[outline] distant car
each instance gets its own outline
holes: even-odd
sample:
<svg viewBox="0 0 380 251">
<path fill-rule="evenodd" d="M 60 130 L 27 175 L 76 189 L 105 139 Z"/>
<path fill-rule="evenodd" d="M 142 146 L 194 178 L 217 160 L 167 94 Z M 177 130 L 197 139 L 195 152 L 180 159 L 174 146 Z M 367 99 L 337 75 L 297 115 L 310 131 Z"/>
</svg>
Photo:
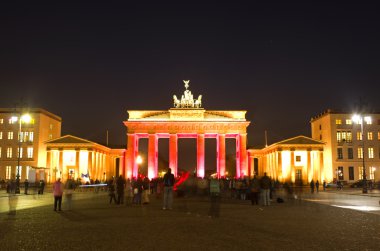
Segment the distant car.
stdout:
<svg viewBox="0 0 380 251">
<path fill-rule="evenodd" d="M 350 185 L 351 188 L 362 188 L 364 185 L 364 180 L 359 180 L 355 182 Z M 373 182 L 371 180 L 367 180 L 367 187 L 369 188 L 373 187 Z"/>
<path fill-rule="evenodd" d="M 337 182 L 331 182 L 326 184 L 326 188 L 333 188 L 342 189 L 343 187 L 343 182 L 339 181 Z"/>
</svg>

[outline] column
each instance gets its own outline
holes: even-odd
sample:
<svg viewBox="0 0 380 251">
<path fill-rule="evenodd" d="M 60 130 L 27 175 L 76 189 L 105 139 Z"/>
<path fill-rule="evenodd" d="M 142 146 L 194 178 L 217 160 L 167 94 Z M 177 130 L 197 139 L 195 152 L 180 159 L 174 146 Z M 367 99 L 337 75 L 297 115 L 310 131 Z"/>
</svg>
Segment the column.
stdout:
<svg viewBox="0 0 380 251">
<path fill-rule="evenodd" d="M 246 134 L 241 134 L 239 135 L 240 147 L 240 170 L 241 176 L 247 176 L 248 174 L 247 156 L 246 143 L 247 145 L 247 134 L 245 133 Z"/>
<path fill-rule="evenodd" d="M 63 169 L 63 151 L 61 148 L 59 151 L 59 165 L 57 169 L 58 174 L 58 176 L 56 172 L 56 177 L 62 178 L 61 177 L 62 175 L 64 170 Z"/>
<path fill-rule="evenodd" d="M 48 177 L 48 181 L 46 181 L 50 183 L 52 182 L 52 178 L 51 176 L 53 172 L 52 173 L 51 166 L 51 152 L 49 148 L 47 151 L 47 157 L 46 166 L 48 170 L 49 174 Z"/>
<path fill-rule="evenodd" d="M 294 158 L 294 150 L 291 149 L 291 157 L 290 162 L 291 160 L 290 168 L 289 172 L 290 171 L 291 182 L 293 182 L 294 184 L 295 180 L 295 174 L 294 163 L 295 165 Z"/>
<path fill-rule="evenodd" d="M 132 178 L 133 176 L 133 171 L 135 160 L 134 151 L 135 153 L 135 142 L 136 138 L 135 134 L 128 134 L 127 139 L 127 157 L 126 162 L 127 160 L 126 167 L 126 177 L 128 178 Z"/>
<path fill-rule="evenodd" d="M 226 176 L 225 165 L 225 134 L 218 134 L 217 143 L 217 148 L 218 146 L 217 153 L 217 172 L 219 179 L 220 177 L 224 177 Z"/>
<path fill-rule="evenodd" d="M 93 177 L 94 180 L 101 178 L 99 177 L 99 173 L 95 172 L 95 171 L 92 167 L 92 153 L 94 153 L 90 150 L 88 150 L 88 168 Z"/>
<path fill-rule="evenodd" d="M 240 138 L 238 134 L 236 137 L 236 178 L 240 178 L 241 176 L 241 170 L 240 161 L 241 163 L 240 156 L 241 158 L 240 153 Z"/>
<path fill-rule="evenodd" d="M 326 178 L 324 167 L 324 163 L 323 150 L 320 150 L 319 155 L 319 169 L 320 183 L 322 183 Z"/>
<path fill-rule="evenodd" d="M 311 150 L 309 149 L 307 149 L 307 167 L 302 169 L 305 170 L 305 174 L 302 175 L 303 177 L 303 182 L 309 183 L 312 180 L 310 179 L 314 179 L 314 182 L 316 182 L 314 174 L 314 168 L 311 163 Z M 304 178 L 305 176 L 306 178 L 305 180 Z"/>
<path fill-rule="evenodd" d="M 82 171 L 80 167 L 80 151 L 77 149 L 75 149 L 76 155 L 75 164 L 76 170 L 74 170 L 81 174 Z M 84 172 L 83 174 L 87 174 L 89 172 L 86 172 L 88 170 L 83 170 Z"/>
<path fill-rule="evenodd" d="M 205 175 L 205 135 L 203 134 L 198 134 L 197 137 L 197 177 L 202 177 L 202 179 Z"/>
<path fill-rule="evenodd" d="M 157 134 L 149 134 L 148 143 L 148 178 L 151 179 L 155 177 L 157 177 L 158 165 L 158 138 Z"/>
<path fill-rule="evenodd" d="M 177 134 L 170 134 L 169 139 L 169 167 L 171 168 L 172 172 L 176 177 L 177 175 L 177 167 L 178 159 L 177 161 L 178 155 L 178 146 L 177 144 L 178 138 Z"/>
</svg>

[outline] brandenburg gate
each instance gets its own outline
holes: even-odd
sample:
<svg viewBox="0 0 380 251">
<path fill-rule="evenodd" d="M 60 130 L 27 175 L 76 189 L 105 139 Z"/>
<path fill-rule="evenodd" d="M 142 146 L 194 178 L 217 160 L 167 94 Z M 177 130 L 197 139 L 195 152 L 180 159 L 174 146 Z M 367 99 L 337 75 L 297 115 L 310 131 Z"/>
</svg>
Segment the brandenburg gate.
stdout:
<svg viewBox="0 0 380 251">
<path fill-rule="evenodd" d="M 193 95 L 189 89 L 189 81 L 184 81 L 186 89 L 180 100 L 173 94 L 173 108 L 166 111 L 150 110 L 141 111 L 133 110 L 128 110 L 129 118 L 124 123 L 127 128 L 127 154 L 124 177 L 129 178 L 134 178 L 138 176 L 138 164 L 136 161 L 138 155 L 139 143 L 139 139 L 148 138 L 148 176 L 150 179 L 158 176 L 158 140 L 161 138 L 169 138 L 169 166 L 176 177 L 178 169 L 177 165 L 178 161 L 178 147 L 177 143 L 179 138 L 195 138 L 197 147 L 197 166 L 196 173 L 198 177 L 205 177 L 205 139 L 210 138 L 216 138 L 216 150 L 217 176 L 220 178 L 226 175 L 225 159 L 226 155 L 226 138 L 232 138 L 236 140 L 236 177 L 238 178 L 249 174 L 248 166 L 246 145 L 247 141 L 247 134 L 246 130 L 250 122 L 245 119 L 246 111 L 225 111 L 205 110 L 202 106 L 202 95 L 199 95 L 198 99 L 194 99 Z"/>
</svg>

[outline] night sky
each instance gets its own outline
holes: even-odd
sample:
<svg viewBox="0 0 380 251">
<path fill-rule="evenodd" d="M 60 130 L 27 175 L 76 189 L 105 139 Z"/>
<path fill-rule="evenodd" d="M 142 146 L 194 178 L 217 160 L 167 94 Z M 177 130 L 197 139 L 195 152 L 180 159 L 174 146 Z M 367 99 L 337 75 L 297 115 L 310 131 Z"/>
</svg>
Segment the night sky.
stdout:
<svg viewBox="0 0 380 251">
<path fill-rule="evenodd" d="M 264 131 L 268 130 L 268 144 L 300 134 L 310 136 L 310 118 L 329 108 L 351 109 L 361 100 L 376 110 L 380 110 L 379 85 L 379 39 L 380 16 L 378 6 L 369 4 L 356 4 L 313 1 L 304 1 L 300 3 L 240 4 L 234 1 L 226 5 L 220 1 L 198 4 L 192 2 L 172 4 L 114 4 L 108 3 L 39 5 L 32 1 L 28 4 L 2 5 L 0 9 L 0 81 L 1 85 L 0 107 L 14 107 L 20 104 L 43 108 L 63 118 L 62 135 L 70 134 L 97 142 L 105 142 L 107 129 L 111 145 L 126 145 L 125 127 L 122 122 L 128 118 L 127 110 L 166 110 L 172 107 L 172 94 L 179 96 L 185 91 L 182 80 L 189 79 L 194 96 L 203 95 L 203 105 L 206 110 L 247 110 L 247 119 L 251 121 L 248 131 L 249 146 L 264 146 Z"/>
</svg>

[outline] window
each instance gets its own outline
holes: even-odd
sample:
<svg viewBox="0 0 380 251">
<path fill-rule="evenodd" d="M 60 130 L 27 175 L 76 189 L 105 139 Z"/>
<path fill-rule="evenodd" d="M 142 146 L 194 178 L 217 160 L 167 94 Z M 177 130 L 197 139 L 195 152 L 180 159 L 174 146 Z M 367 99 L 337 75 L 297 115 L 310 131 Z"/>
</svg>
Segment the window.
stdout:
<svg viewBox="0 0 380 251">
<path fill-rule="evenodd" d="M 6 166 L 6 179 L 11 179 L 11 166 Z"/>
<path fill-rule="evenodd" d="M 29 142 L 33 142 L 34 134 L 33 132 L 29 132 Z"/>
<path fill-rule="evenodd" d="M 27 158 L 33 158 L 33 147 L 28 147 L 27 150 Z"/>
<path fill-rule="evenodd" d="M 3 133 L 1 131 L 0 133 L 0 139 L 2 139 L 2 137 Z M 380 134 L 379 133 L 379 135 L 380 135 Z"/>
<path fill-rule="evenodd" d="M 337 134 L 337 141 L 338 143 L 343 142 L 352 143 L 352 132 L 348 131 L 338 131 Z"/>
<path fill-rule="evenodd" d="M 344 166 L 339 166 L 337 172 L 339 173 L 337 173 L 339 181 L 340 180 L 344 180 L 343 167 Z"/>
<path fill-rule="evenodd" d="M 14 124 L 17 120 L 12 117 L 10 119 L 9 117 L 8 123 L 10 124 Z"/>
<path fill-rule="evenodd" d="M 353 159 L 353 148 L 349 148 L 347 149 L 348 151 L 348 159 Z"/>
<path fill-rule="evenodd" d="M 347 132 L 346 135 L 346 142 L 348 143 L 352 143 L 352 132 Z"/>
<path fill-rule="evenodd" d="M 23 154 L 23 148 L 21 147 L 16 149 L 18 150 L 17 153 L 17 157 L 18 157 L 22 158 Z"/>
<path fill-rule="evenodd" d="M 7 158 L 12 158 L 12 149 L 13 148 L 9 147 L 7 149 Z"/>
<path fill-rule="evenodd" d="M 3 124 L 4 123 L 4 119 L 2 117 L 0 120 L 0 124 Z"/>
<path fill-rule="evenodd" d="M 363 158 L 363 148 L 359 147 L 358 150 L 358 158 L 361 159 Z"/>
<path fill-rule="evenodd" d="M 346 124 L 348 125 L 352 125 L 352 120 L 350 119 L 346 119 Z"/>
<path fill-rule="evenodd" d="M 322 126 L 320 125 L 319 124 L 319 129 L 322 130 Z M 379 119 L 379 121 L 380 121 L 380 120 Z"/>
<path fill-rule="evenodd" d="M 357 140 L 362 140 L 362 136 L 361 132 L 357 132 Z"/>
<path fill-rule="evenodd" d="M 322 140 L 322 135 L 320 135 L 320 140 Z"/>
<path fill-rule="evenodd" d="M 341 132 L 337 132 L 337 141 L 338 143 L 342 141 L 342 136 Z"/>
<path fill-rule="evenodd" d="M 53 128 L 53 124 L 50 124 L 49 127 L 51 131 Z"/>
<path fill-rule="evenodd" d="M 375 179 L 374 175 L 376 170 L 376 167 L 370 167 L 369 170 L 370 171 L 369 175 L 369 179 L 374 180 Z"/>
<path fill-rule="evenodd" d="M 13 132 L 8 132 L 8 140 L 12 140 L 13 138 Z"/>
<path fill-rule="evenodd" d="M 377 134 L 378 140 L 380 140 L 380 130 Z"/>
<path fill-rule="evenodd" d="M 301 160 L 301 156 L 296 156 L 296 162 L 300 162 Z"/>
<path fill-rule="evenodd" d="M 369 149 L 368 147 L 368 158 L 373 159 L 374 157 L 374 150 L 371 146 Z"/>
<path fill-rule="evenodd" d="M 338 159 L 343 159 L 343 149 L 342 148 L 338 148 L 337 151 L 337 155 Z"/>
<path fill-rule="evenodd" d="M 25 179 L 29 179 L 29 172 L 31 168 L 30 166 L 26 166 L 26 175 Z"/>
<path fill-rule="evenodd" d="M 53 138 L 52 134 L 49 134 L 49 139 L 52 139 Z"/>
<path fill-rule="evenodd" d="M 367 139 L 369 140 L 373 140 L 373 132 L 367 132 Z"/>
<path fill-rule="evenodd" d="M 2 148 L 0 146 L 0 159 L 2 156 Z"/>
<path fill-rule="evenodd" d="M 354 180 L 354 167 L 353 166 L 349 166 L 349 180 Z"/>
<path fill-rule="evenodd" d="M 342 120 L 340 119 L 336 119 L 335 123 L 337 124 L 335 125 L 341 125 L 342 124 Z"/>
<path fill-rule="evenodd" d="M 372 120 L 371 117 L 366 117 L 364 118 L 367 125 L 371 125 L 372 124 Z"/>
<path fill-rule="evenodd" d="M 22 166 L 16 166 L 16 176 L 18 173 L 19 176 L 20 181 L 22 178 Z"/>
</svg>

